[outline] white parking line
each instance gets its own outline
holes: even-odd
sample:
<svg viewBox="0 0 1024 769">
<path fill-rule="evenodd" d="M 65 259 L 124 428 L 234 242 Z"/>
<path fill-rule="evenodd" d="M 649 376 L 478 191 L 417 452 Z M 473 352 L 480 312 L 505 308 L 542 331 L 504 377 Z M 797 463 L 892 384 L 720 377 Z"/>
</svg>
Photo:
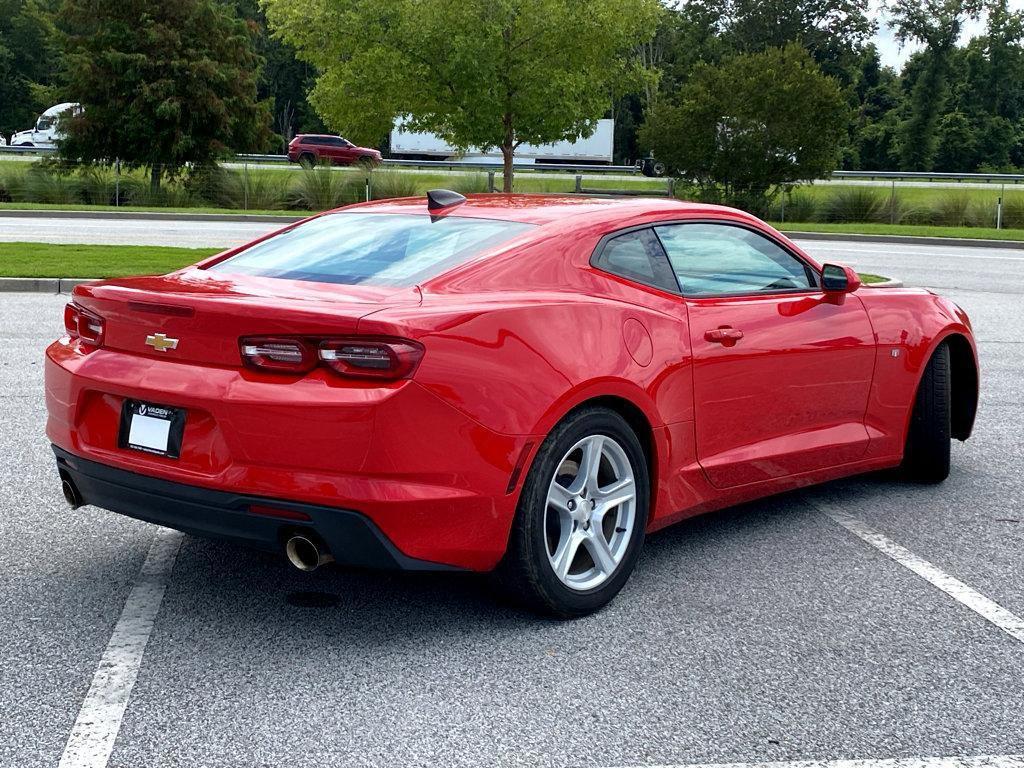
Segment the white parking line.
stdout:
<svg viewBox="0 0 1024 769">
<path fill-rule="evenodd" d="M 810 501 L 819 511 L 850 532 L 901 565 L 913 572 L 958 602 L 976 613 L 1018 641 L 1024 643 L 1024 620 L 1004 608 L 984 595 L 898 544 L 894 542 L 856 518 L 821 500 Z"/>
<path fill-rule="evenodd" d="M 183 535 L 179 532 L 161 527 L 157 533 L 97 668 L 60 760 L 59 767 L 105 767 L 112 751 L 143 657 Z"/>
<path fill-rule="evenodd" d="M 732 763 L 685 765 L 685 769 L 1021 769 L 1024 765 L 1024 755 L 993 755 L 989 756 L 917 757 L 894 759 L 872 759 L 803 761 L 756 763 Z"/>
</svg>

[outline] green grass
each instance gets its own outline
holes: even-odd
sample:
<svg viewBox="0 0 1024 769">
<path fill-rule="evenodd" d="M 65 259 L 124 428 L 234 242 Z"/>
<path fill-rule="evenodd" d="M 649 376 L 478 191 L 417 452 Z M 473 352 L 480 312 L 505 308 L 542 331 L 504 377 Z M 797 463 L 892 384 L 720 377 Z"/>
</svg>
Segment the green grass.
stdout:
<svg viewBox="0 0 1024 769">
<path fill-rule="evenodd" d="M 864 284 L 875 284 L 885 282 L 891 279 L 890 278 L 869 273 L 857 273 Z"/>
<path fill-rule="evenodd" d="M 774 222 L 773 226 L 786 233 L 811 232 L 875 235 L 892 235 L 959 238 L 1024 241 L 1024 229 L 1001 229 L 977 227 L 951 227 L 927 225 L 896 225 L 872 223 L 813 223 Z"/>
<path fill-rule="evenodd" d="M 218 252 L 218 249 L 203 249 L 135 246 L 84 245 L 26 243 L 0 243 L 0 277 L 85 278 L 108 278 L 141 275 L 164 274 L 201 260 Z M 881 282 L 888 278 L 870 274 L 860 274 L 865 283 Z"/>
<path fill-rule="evenodd" d="M 0 277 L 93 278 L 104 278 L 151 274 L 163 274 L 196 262 L 220 251 L 216 249 L 133 246 L 79 245 L 32 243 L 0 243 Z"/>
</svg>

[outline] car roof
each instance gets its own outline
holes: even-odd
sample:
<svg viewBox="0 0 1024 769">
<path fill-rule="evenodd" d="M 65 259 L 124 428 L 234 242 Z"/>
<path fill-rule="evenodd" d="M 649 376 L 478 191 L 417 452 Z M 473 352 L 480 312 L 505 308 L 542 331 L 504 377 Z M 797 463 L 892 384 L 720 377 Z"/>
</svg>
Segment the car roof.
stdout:
<svg viewBox="0 0 1024 769">
<path fill-rule="evenodd" d="M 468 195 L 465 202 L 448 208 L 441 212 L 427 210 L 426 198 L 405 198 L 374 201 L 349 206 L 342 210 L 387 213 L 426 214 L 496 219 L 542 225 L 572 220 L 573 224 L 583 225 L 596 220 L 605 220 L 611 217 L 622 221 L 637 218 L 686 218 L 707 215 L 718 218 L 724 216 L 757 224 L 758 220 L 746 212 L 722 206 L 664 198 L 630 197 L 603 197 L 579 195 L 501 194 Z"/>
</svg>

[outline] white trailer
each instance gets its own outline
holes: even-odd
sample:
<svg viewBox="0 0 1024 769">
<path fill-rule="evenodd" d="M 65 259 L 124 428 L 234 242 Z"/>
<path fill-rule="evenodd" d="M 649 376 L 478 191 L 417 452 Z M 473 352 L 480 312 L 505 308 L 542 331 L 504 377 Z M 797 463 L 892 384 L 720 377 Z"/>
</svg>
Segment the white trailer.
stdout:
<svg viewBox="0 0 1024 769">
<path fill-rule="evenodd" d="M 611 118 L 597 121 L 596 130 L 590 137 L 538 146 L 523 144 L 516 151 L 514 160 L 518 163 L 580 163 L 613 164 L 614 122 Z M 499 148 L 485 153 L 473 147 L 463 154 L 435 134 L 406 131 L 400 121 L 396 123 L 391 133 L 390 144 L 391 158 L 447 160 L 469 162 L 503 162 Z"/>
</svg>

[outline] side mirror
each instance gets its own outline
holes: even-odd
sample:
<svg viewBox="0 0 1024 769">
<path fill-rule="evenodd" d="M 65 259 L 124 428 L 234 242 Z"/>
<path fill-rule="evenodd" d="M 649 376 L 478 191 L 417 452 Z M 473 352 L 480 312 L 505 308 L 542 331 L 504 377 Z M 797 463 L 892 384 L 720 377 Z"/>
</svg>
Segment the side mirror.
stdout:
<svg viewBox="0 0 1024 769">
<path fill-rule="evenodd" d="M 850 293 L 855 291 L 862 285 L 858 274 L 849 266 L 834 264 L 825 264 L 822 269 L 822 288 L 827 293 Z"/>
</svg>

